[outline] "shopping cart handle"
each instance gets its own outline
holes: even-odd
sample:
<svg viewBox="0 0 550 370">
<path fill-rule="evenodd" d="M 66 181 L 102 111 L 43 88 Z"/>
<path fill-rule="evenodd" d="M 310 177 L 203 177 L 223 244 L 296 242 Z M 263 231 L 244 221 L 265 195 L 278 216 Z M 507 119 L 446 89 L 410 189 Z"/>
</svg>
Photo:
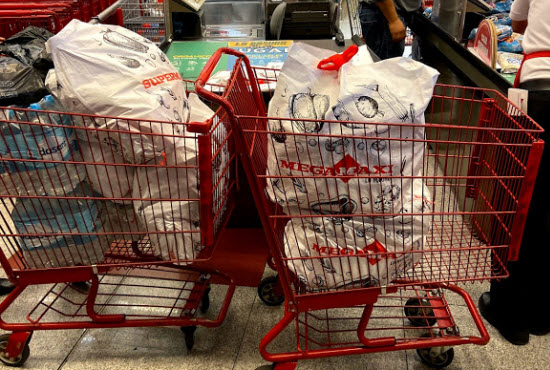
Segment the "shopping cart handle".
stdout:
<svg viewBox="0 0 550 370">
<path fill-rule="evenodd" d="M 234 56 L 238 58 L 246 58 L 245 54 L 244 54 L 233 49 L 224 47 L 217 50 L 210 58 L 203 68 L 199 77 L 196 81 L 200 86 L 204 86 L 210 78 L 222 55 L 226 54 Z"/>
<path fill-rule="evenodd" d="M 258 111 L 258 116 L 265 116 L 264 102 L 259 90 L 257 83 L 253 83 L 255 75 L 248 59 L 245 54 L 229 48 L 220 48 L 210 58 L 203 68 L 199 77 L 195 82 L 195 92 L 200 96 L 219 105 L 228 112 L 228 119 L 234 123 L 235 117 L 233 108 L 229 101 L 224 97 L 214 93 L 205 88 L 206 83 L 207 83 L 220 60 L 221 56 L 225 54 L 237 57 L 237 64 L 240 60 L 244 64 L 246 75 L 250 82 L 250 87 L 253 93 Z M 202 129 L 196 126 L 192 127 L 189 131 L 198 132 L 203 132 L 209 128 L 204 124 Z M 227 93 L 227 88 L 225 92 Z"/>
</svg>

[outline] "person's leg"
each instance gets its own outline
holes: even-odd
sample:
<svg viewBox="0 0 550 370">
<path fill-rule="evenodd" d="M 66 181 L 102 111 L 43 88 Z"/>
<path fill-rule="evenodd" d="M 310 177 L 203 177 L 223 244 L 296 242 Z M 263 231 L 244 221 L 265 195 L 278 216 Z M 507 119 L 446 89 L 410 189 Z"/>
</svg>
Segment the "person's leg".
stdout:
<svg viewBox="0 0 550 370">
<path fill-rule="evenodd" d="M 386 20 L 381 11 L 375 6 L 368 6 L 363 3 L 361 3 L 359 11 L 363 37 L 368 47 L 382 60 L 398 56 L 402 56 L 404 51 L 404 40 L 398 43 L 394 43 Z"/>
<path fill-rule="evenodd" d="M 492 281 L 490 292 L 484 293 L 479 299 L 479 309 L 484 318 L 500 332 L 509 342 L 519 345 L 528 343 L 530 331 L 537 334 L 543 334 L 548 331 L 549 325 L 547 307 L 537 297 L 547 289 L 546 265 L 550 255 L 550 249 L 540 244 L 546 230 L 550 230 L 550 197 L 546 189 L 550 186 L 547 173 L 550 169 L 550 152 L 545 149 L 539 170 L 526 224 L 518 261 L 509 263 L 508 270 L 510 274 L 509 278 L 498 281 Z M 550 129 L 550 116 L 545 112 L 545 108 L 550 104 L 550 92 L 530 92 L 529 97 L 529 115 L 544 128 Z M 541 138 L 546 141 L 546 137 Z"/>
<path fill-rule="evenodd" d="M 526 249 L 525 260 L 524 284 L 523 289 L 526 293 L 524 305 L 530 331 L 534 334 L 545 334 L 550 332 L 550 317 L 547 306 L 540 297 L 547 294 L 548 286 L 548 276 L 547 271 L 550 258 L 550 243 L 544 235 L 550 231 L 550 194 L 547 190 L 550 186 L 550 150 L 546 144 L 539 170 L 528 218 L 528 224 L 524 232 L 525 237 L 521 247 Z M 531 91 L 529 94 L 528 113 L 534 120 L 546 130 L 550 129 L 550 116 L 547 111 L 550 104 L 550 91 Z M 550 134 L 546 131 L 541 138 L 545 143 L 549 143 Z"/>
</svg>

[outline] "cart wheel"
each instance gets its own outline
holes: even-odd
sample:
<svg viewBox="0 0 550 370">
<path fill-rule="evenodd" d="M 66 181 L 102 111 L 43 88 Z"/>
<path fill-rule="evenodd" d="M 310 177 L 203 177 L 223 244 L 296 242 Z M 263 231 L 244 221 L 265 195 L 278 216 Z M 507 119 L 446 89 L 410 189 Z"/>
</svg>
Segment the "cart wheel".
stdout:
<svg viewBox="0 0 550 370">
<path fill-rule="evenodd" d="M 263 279 L 258 287 L 258 294 L 261 301 L 265 304 L 269 306 L 277 306 L 281 305 L 284 301 L 284 295 L 281 288 L 278 276 L 271 276 Z"/>
<path fill-rule="evenodd" d="M 0 336 L 0 361 L 4 364 L 11 367 L 21 367 L 26 361 L 30 355 L 30 348 L 27 342 L 21 353 L 17 357 L 13 358 L 9 358 L 4 352 L 8 344 L 8 339 L 9 341 L 10 334 L 4 334 Z"/>
<path fill-rule="evenodd" d="M 211 289 L 209 286 L 204 292 L 203 296 L 202 296 L 200 305 L 199 310 L 200 308 L 201 313 L 206 313 L 208 310 L 210 305 L 210 301 L 209 294 L 211 290 Z"/>
<path fill-rule="evenodd" d="M 197 326 L 184 326 L 186 327 L 181 327 L 181 329 L 184 334 L 185 342 L 186 342 L 186 346 L 189 352 L 194 346 L 194 335 L 197 328 Z"/>
<path fill-rule="evenodd" d="M 444 352 L 440 353 L 434 348 L 421 348 L 416 350 L 422 362 L 427 365 L 433 368 L 441 369 L 446 367 L 450 365 L 454 358 L 454 350 L 455 349 L 451 348 Z"/>
<path fill-rule="evenodd" d="M 430 307 L 430 302 L 427 300 L 423 302 L 419 299 L 415 298 L 411 298 L 407 300 L 405 305 L 404 310 L 405 315 L 414 326 L 432 326 L 436 323 L 436 319 L 433 311 Z"/>
</svg>

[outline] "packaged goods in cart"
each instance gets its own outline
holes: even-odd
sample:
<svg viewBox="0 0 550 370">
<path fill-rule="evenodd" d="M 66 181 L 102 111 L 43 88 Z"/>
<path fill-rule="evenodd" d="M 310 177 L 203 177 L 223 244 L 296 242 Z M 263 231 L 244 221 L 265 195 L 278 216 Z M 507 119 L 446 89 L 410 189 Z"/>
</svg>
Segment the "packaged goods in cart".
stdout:
<svg viewBox="0 0 550 370">
<path fill-rule="evenodd" d="M 147 162 L 145 167 L 138 167 L 135 174 L 133 188 L 134 207 L 139 220 L 145 227 L 156 253 L 166 260 L 184 260 L 195 259 L 203 247 L 200 236 L 200 208 L 198 174 L 198 151 L 195 134 L 188 133 L 185 138 L 179 140 L 175 151 Z M 204 122 L 214 117 L 214 112 L 207 106 L 194 94 L 189 94 L 190 122 Z M 219 188 L 226 186 L 225 178 L 222 172 L 229 160 L 229 153 L 224 145 L 219 153 L 211 153 L 215 158 L 212 165 L 213 179 L 216 183 L 220 178 Z M 212 136 L 213 140 L 226 137 L 225 126 L 219 125 Z"/>
<path fill-rule="evenodd" d="M 349 219 L 330 217 L 320 218 L 294 219 L 286 225 L 284 234 L 285 254 L 288 258 L 298 258 L 290 264 L 291 270 L 307 290 L 321 290 L 353 285 L 366 287 L 383 285 L 405 274 L 419 259 L 418 253 L 406 253 L 412 250 L 420 250 L 424 242 L 424 238 L 430 229 L 429 223 L 424 222 L 422 217 L 408 215 L 404 211 L 403 216 L 392 219 L 369 217 L 354 217 Z M 431 211 L 431 202 L 418 196 L 407 201 L 412 205 L 411 212 L 419 213 Z M 421 179 L 416 181 L 420 182 L 416 188 L 422 189 Z"/>
<path fill-rule="evenodd" d="M 268 144 L 268 177 L 267 191 L 271 199 L 281 205 L 284 212 L 291 215 L 324 215 L 321 224 L 327 226 L 327 222 L 362 224 L 366 230 L 378 229 L 375 239 L 379 248 L 368 253 L 394 253 L 422 247 L 425 232 L 429 232 L 429 217 L 422 215 L 431 209 L 431 195 L 422 181 L 413 181 L 412 177 L 422 176 L 424 152 L 424 112 L 431 99 L 438 71 L 406 58 L 398 58 L 372 64 L 365 51 L 354 57 L 338 71 L 319 70 L 317 64 L 334 53 L 296 43 L 281 71 L 275 93 L 269 107 L 268 117 L 283 117 L 269 121 L 269 130 L 278 132 Z M 348 283 L 351 277 L 359 280 L 370 277 L 383 284 L 396 275 L 397 265 L 388 265 L 385 259 L 372 268 L 377 274 L 368 274 L 368 270 L 358 267 L 364 274 L 349 275 L 346 270 L 323 282 L 336 286 Z M 287 240 L 294 238 L 292 243 L 287 243 L 287 257 L 301 257 L 301 250 L 291 247 L 300 245 L 310 251 L 311 256 L 321 256 L 325 252 L 315 251 L 306 233 L 307 225 L 286 234 Z M 322 288 L 316 282 L 319 276 L 296 261 L 295 273 L 309 282 L 308 287 Z M 333 233 L 327 233 L 325 242 L 346 250 L 346 242 Z M 324 120 L 343 121 L 339 123 L 324 122 Z M 362 218 L 354 215 L 371 215 Z"/>
<path fill-rule="evenodd" d="M 102 228 L 96 202 L 84 198 L 93 196 L 87 183 L 82 182 L 66 197 L 73 197 L 81 199 L 57 199 L 52 197 L 32 198 L 21 198 L 17 199 L 11 212 L 11 216 L 16 230 L 21 235 L 19 243 L 29 267 L 34 268 L 46 268 L 98 263 L 102 259 L 104 251 L 108 245 L 104 239 L 93 233 L 102 233 Z"/>
<path fill-rule="evenodd" d="M 67 108 L 75 112 L 113 117 L 126 117 L 144 120 L 179 122 L 187 122 L 189 114 L 184 86 L 178 73 L 161 50 L 150 41 L 133 32 L 122 27 L 107 25 L 93 25 L 73 20 L 60 32 L 47 42 L 47 48 L 51 52 L 55 67 L 57 82 L 63 89 L 62 101 Z M 168 123 L 113 119 L 107 119 L 102 122 L 87 120 L 76 123 L 92 128 L 105 128 L 123 131 L 119 133 L 95 131 L 93 139 L 103 145 L 108 146 L 130 163 L 144 163 L 160 155 L 175 150 L 174 138 L 169 135 L 183 135 L 184 126 Z M 164 135 L 145 136 L 125 134 L 126 133 L 152 133 Z"/>
<path fill-rule="evenodd" d="M 78 184 L 86 178 L 86 172 L 82 165 L 71 163 L 63 163 L 63 161 L 81 161 L 75 134 L 68 116 L 58 113 L 39 112 L 48 111 L 63 112 L 63 107 L 49 94 L 39 102 L 31 104 L 29 108 L 36 111 L 18 111 L 7 109 L 0 112 L 3 122 L 0 122 L 0 154 L 2 158 L 18 159 L 18 161 L 3 161 L 0 170 L 2 174 L 2 187 L 8 189 L 8 194 L 17 195 L 52 195 L 63 196 L 73 191 Z"/>
</svg>

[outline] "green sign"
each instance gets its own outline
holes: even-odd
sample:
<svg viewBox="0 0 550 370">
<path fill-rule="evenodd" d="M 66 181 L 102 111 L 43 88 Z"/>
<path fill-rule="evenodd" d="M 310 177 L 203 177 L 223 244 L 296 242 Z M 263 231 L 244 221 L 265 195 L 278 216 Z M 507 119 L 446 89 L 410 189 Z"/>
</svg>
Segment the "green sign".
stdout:
<svg viewBox="0 0 550 370">
<path fill-rule="evenodd" d="M 184 80 L 196 80 L 199 76 L 203 68 L 209 59 L 216 50 L 223 47 L 227 47 L 227 42 L 203 41 L 188 41 L 180 42 L 176 41 L 171 43 L 166 54 L 171 62 L 178 70 Z M 227 69 L 228 57 L 224 54 L 213 73 Z"/>
</svg>

